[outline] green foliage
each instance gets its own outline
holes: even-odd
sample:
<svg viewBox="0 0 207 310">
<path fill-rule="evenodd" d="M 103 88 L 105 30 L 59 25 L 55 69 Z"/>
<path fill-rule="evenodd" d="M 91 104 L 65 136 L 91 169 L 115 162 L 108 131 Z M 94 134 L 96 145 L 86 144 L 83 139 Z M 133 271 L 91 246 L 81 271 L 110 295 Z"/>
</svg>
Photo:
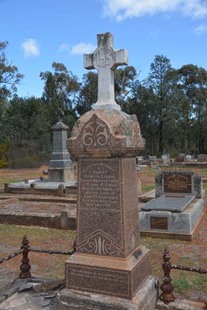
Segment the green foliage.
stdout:
<svg viewBox="0 0 207 310">
<path fill-rule="evenodd" d="M 117 102 L 122 108 L 123 109 L 124 107 L 131 95 L 132 90 L 134 86 L 138 81 L 138 75 L 135 68 L 132 66 L 126 66 L 122 68 L 120 68 L 115 70 L 115 99 Z"/>
<path fill-rule="evenodd" d="M 75 103 L 75 99 L 79 90 L 80 85 L 78 81 L 76 76 L 70 71 L 61 63 L 53 62 L 52 66 L 53 72 L 48 71 L 40 73 L 40 78 L 45 82 L 44 89 L 42 96 L 42 99 L 46 105 L 49 111 L 51 120 L 53 124 L 57 121 L 57 113 L 58 109 L 65 111 L 73 111 L 73 107 Z"/>
<path fill-rule="evenodd" d="M 8 145 L 6 144 L 0 144 L 0 168 L 6 168 L 8 165 Z"/>
<path fill-rule="evenodd" d="M 31 156 L 28 155 L 20 158 L 17 158 L 13 159 L 10 163 L 10 168 L 35 168 L 40 167 L 41 163 L 42 163 L 42 159 L 36 155 L 33 155 Z"/>
<path fill-rule="evenodd" d="M 22 74 L 18 73 L 18 69 L 16 66 L 12 66 L 10 62 L 7 58 L 5 52 L 5 50 L 8 44 L 8 42 L 1 42 L 0 40 L 0 99 L 7 99 L 7 98 L 12 96 L 17 90 L 17 85 L 21 80 L 24 76 Z"/>
<path fill-rule="evenodd" d="M 191 64 L 182 66 L 177 72 L 179 79 L 179 87 L 182 92 L 183 96 L 181 101 L 180 120 L 179 119 L 180 132 L 183 138 L 182 144 L 190 151 L 193 149 L 195 153 L 205 153 L 206 151 L 207 140 L 206 136 L 207 124 L 207 114 L 206 110 L 207 106 L 207 72 L 204 68 L 200 68 Z"/>
<path fill-rule="evenodd" d="M 83 75 L 83 81 L 80 87 L 80 90 L 76 106 L 76 110 L 79 116 L 85 113 L 91 109 L 91 105 L 95 103 L 96 103 L 97 99 L 98 87 L 98 77 L 97 73 L 92 72 L 88 72 L 88 73 Z"/>
</svg>

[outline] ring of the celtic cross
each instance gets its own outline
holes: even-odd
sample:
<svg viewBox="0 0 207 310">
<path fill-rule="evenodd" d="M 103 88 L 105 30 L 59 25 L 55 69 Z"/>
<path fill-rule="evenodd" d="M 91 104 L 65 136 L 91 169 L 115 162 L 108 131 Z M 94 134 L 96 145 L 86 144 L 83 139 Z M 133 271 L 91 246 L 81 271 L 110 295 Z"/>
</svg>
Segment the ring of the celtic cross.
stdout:
<svg viewBox="0 0 207 310">
<path fill-rule="evenodd" d="M 110 48 L 99 48 L 95 50 L 94 55 L 94 66 L 95 68 L 99 68 L 112 67 L 114 64 L 114 50 Z"/>
</svg>

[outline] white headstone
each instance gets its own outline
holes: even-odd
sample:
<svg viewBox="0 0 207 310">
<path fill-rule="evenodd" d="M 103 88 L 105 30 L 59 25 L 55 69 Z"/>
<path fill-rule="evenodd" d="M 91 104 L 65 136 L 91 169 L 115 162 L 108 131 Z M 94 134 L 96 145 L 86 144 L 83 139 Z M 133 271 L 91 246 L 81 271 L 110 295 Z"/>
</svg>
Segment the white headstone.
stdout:
<svg viewBox="0 0 207 310">
<path fill-rule="evenodd" d="M 96 103 L 91 107 L 94 109 L 112 109 L 121 110 L 120 106 L 115 102 L 114 85 L 114 72 L 115 68 L 121 65 L 128 65 L 128 53 L 125 49 L 113 50 L 113 37 L 111 33 L 106 33 L 104 34 L 98 34 L 97 36 L 98 46 L 96 50 L 95 50 L 93 54 L 84 54 L 84 67 L 87 69 L 98 69 L 98 99 Z"/>
</svg>

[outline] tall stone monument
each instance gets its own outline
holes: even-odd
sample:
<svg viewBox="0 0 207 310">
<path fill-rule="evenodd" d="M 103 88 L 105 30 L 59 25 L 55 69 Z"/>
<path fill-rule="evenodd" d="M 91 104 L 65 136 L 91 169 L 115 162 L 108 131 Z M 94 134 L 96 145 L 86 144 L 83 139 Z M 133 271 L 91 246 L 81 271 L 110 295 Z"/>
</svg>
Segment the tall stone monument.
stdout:
<svg viewBox="0 0 207 310">
<path fill-rule="evenodd" d="M 50 182 L 62 182 L 64 183 L 69 181 L 73 179 L 72 172 L 72 164 L 69 153 L 66 146 L 68 125 L 67 127 L 62 121 L 63 112 L 60 109 L 58 112 L 58 121 L 53 127 L 52 125 L 53 137 L 53 151 L 51 155 L 51 159 L 49 163 L 48 174 L 48 178 Z"/>
<path fill-rule="evenodd" d="M 155 310 L 156 297 L 155 280 L 150 276 L 149 257 L 149 251 L 139 242 L 137 180 L 136 169 L 136 156 L 139 151 L 144 148 L 144 140 L 141 135 L 139 124 L 135 115 L 128 115 L 121 111 L 120 107 L 114 100 L 114 69 L 118 66 L 128 63 L 127 50 L 113 50 L 113 38 L 110 33 L 98 34 L 98 46 L 93 54 L 84 55 L 84 65 L 86 69 L 96 68 L 98 72 L 98 101 L 93 105 L 92 110 L 86 113 L 78 120 L 73 129 L 71 138 L 67 141 L 71 156 L 78 160 L 78 198 L 77 231 L 77 252 L 66 261 L 66 288 L 59 297 L 58 309 L 141 309 Z"/>
</svg>

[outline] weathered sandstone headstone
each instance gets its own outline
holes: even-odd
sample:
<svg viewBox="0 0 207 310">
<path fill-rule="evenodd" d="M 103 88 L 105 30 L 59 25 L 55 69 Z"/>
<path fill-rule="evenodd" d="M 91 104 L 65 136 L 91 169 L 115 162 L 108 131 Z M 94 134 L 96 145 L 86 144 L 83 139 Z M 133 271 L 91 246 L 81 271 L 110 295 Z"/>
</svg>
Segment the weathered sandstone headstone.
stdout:
<svg viewBox="0 0 207 310">
<path fill-rule="evenodd" d="M 77 218 L 77 252 L 66 261 L 66 289 L 92 293 L 90 309 L 129 309 L 130 302 L 125 306 L 101 307 L 93 303 L 94 293 L 117 297 L 132 300 L 148 279 L 150 295 L 140 292 L 139 305 L 133 305 L 134 309 L 145 309 L 142 304 L 150 305 L 147 309 L 154 309 L 156 297 L 155 282 L 150 278 L 149 251 L 140 244 L 139 238 L 138 215 L 138 199 L 136 165 L 136 156 L 139 150 L 144 149 L 144 140 L 141 135 L 139 124 L 136 117 L 125 114 L 114 100 L 114 68 L 120 64 L 127 63 L 127 53 L 123 50 L 113 51 L 113 39 L 110 33 L 98 35 L 98 47 L 93 54 L 84 56 L 85 68 L 97 68 L 99 73 L 98 86 L 98 102 L 93 105 L 93 109 L 82 116 L 74 126 L 71 137 L 68 141 L 69 150 L 72 157 L 78 160 L 78 211 Z M 90 303 L 89 298 L 80 301 L 81 292 L 77 296 L 76 303 L 80 302 L 82 309 L 89 309 L 82 303 Z M 68 309 L 74 309 L 72 305 L 74 296 L 66 293 L 68 300 Z"/>
</svg>

